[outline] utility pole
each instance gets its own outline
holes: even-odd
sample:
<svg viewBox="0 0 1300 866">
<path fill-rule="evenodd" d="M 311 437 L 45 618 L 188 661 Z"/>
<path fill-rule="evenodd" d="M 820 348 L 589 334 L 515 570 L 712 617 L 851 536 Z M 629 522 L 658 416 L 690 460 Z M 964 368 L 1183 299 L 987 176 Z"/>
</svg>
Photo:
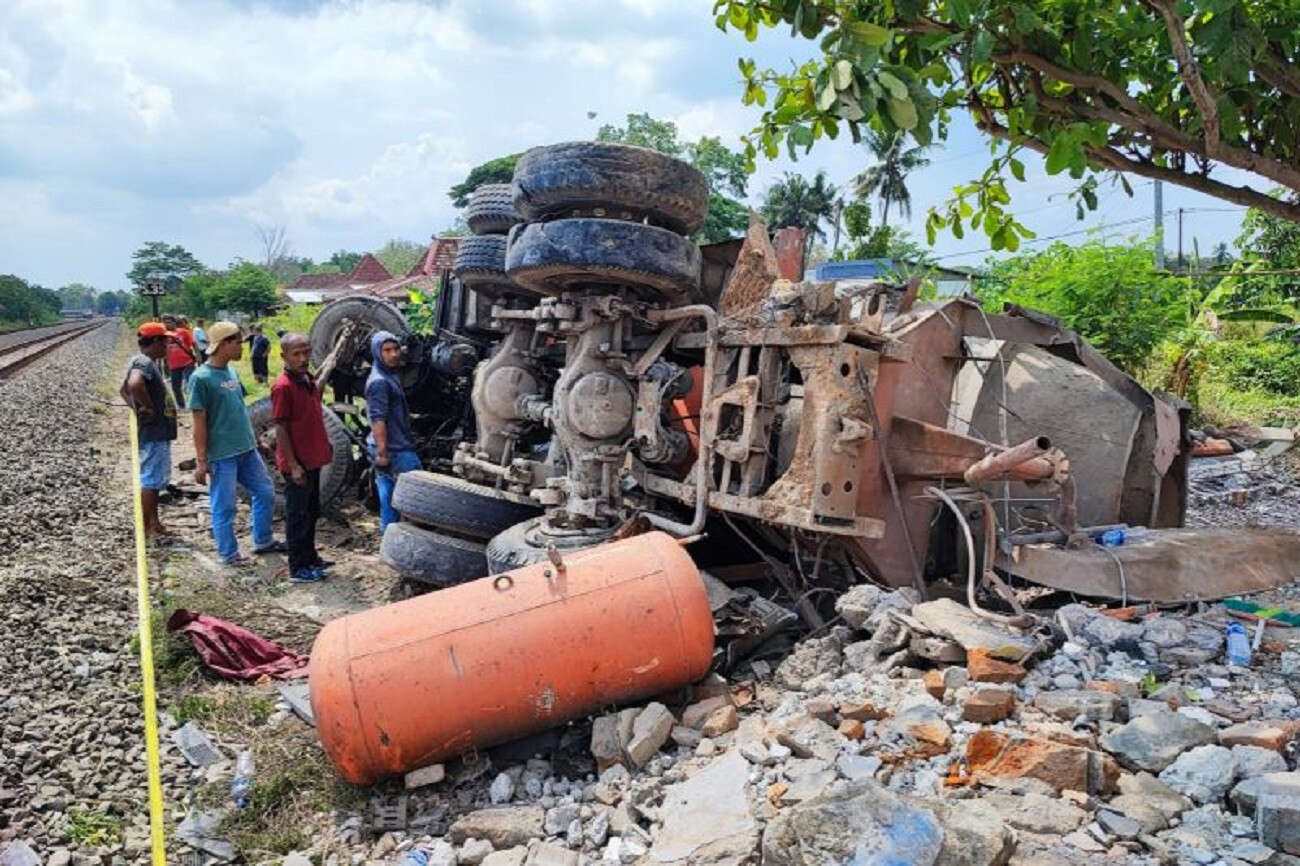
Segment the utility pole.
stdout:
<svg viewBox="0 0 1300 866">
<path fill-rule="evenodd" d="M 1155 234 L 1155 268 L 1164 270 L 1165 262 L 1163 244 L 1163 208 L 1162 185 L 1161 180 L 1154 180 L 1154 212 Z"/>
<path fill-rule="evenodd" d="M 1181 270 L 1184 266 L 1183 243 L 1183 219 L 1184 209 L 1180 207 L 1177 213 L 1177 243 L 1178 265 Z"/>
</svg>

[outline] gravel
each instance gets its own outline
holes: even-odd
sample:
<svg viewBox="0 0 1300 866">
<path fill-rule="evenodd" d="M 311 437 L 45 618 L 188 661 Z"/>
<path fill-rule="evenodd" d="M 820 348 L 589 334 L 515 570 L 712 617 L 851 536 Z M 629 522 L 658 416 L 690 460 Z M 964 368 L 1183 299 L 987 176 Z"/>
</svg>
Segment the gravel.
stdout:
<svg viewBox="0 0 1300 866">
<path fill-rule="evenodd" d="M 147 835 L 146 784 L 138 665 L 130 643 L 136 622 L 127 447 L 97 450 L 97 437 L 126 429 L 123 410 L 106 407 L 96 392 L 119 358 L 125 327 L 115 322 L 59 348 L 0 385 L 0 452 L 9 459 L 0 462 L 0 643 L 0 756 L 0 851 L 12 840 L 23 840 L 50 862 L 134 861 L 144 854 Z M 67 833 L 74 815 L 79 820 L 75 833 Z"/>
</svg>

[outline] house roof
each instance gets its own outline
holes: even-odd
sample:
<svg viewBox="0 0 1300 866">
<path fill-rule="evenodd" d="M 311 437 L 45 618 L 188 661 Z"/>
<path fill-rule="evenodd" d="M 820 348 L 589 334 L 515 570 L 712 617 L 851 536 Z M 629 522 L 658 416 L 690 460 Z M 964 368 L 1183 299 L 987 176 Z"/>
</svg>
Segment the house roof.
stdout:
<svg viewBox="0 0 1300 866">
<path fill-rule="evenodd" d="M 839 280 L 879 278 L 893 273 L 901 267 L 916 270 L 924 270 L 939 280 L 963 280 L 969 277 L 970 273 L 945 267 L 889 258 L 874 258 L 857 260 L 824 262 L 812 272 L 812 279 L 821 282 L 831 282 Z"/>
<path fill-rule="evenodd" d="M 434 275 L 453 267 L 460 239 L 456 237 L 446 237 L 442 238 L 434 236 L 423 254 L 406 274 L 407 277 L 425 276 Z"/>
<path fill-rule="evenodd" d="M 386 280 L 392 279 L 393 275 L 370 253 L 366 253 L 357 263 L 352 272 L 347 275 L 347 282 L 352 285 L 361 284 L 371 284 Z"/>
</svg>

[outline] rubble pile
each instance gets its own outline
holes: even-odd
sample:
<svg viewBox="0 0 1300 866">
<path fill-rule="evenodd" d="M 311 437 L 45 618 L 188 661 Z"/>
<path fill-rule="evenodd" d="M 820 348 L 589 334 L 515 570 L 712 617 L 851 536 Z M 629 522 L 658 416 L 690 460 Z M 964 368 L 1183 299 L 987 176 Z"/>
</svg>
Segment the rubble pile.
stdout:
<svg viewBox="0 0 1300 866">
<path fill-rule="evenodd" d="M 1271 458 L 1248 449 L 1232 455 L 1191 460 L 1188 469 L 1188 506 L 1186 526 L 1250 525 L 1294 526 L 1300 523 L 1300 485 L 1296 484 L 1295 466 L 1297 452 L 1292 450 Z"/>
<path fill-rule="evenodd" d="M 865 585 L 852 588 L 837 603 L 841 624 L 801 642 L 773 671 L 763 661 L 741 667 L 729 682 L 714 674 L 685 694 L 597 716 L 579 730 L 580 747 L 530 759 L 481 759 L 475 772 L 426 771 L 403 796 L 413 817 L 408 828 L 367 837 L 368 816 L 347 816 L 342 834 L 352 846 L 352 863 L 388 862 L 408 848 L 422 848 L 436 864 L 784 864 L 1224 863 L 1300 863 L 1300 833 L 1294 830 L 1300 790 L 1294 759 L 1300 724 L 1300 653 L 1270 635 L 1248 669 L 1223 664 L 1225 614 L 1215 605 L 1180 611 L 1107 611 L 1075 603 L 1048 613 L 1030 630 L 987 621 L 949 598 L 920 602 L 912 589 L 889 591 Z"/>
</svg>

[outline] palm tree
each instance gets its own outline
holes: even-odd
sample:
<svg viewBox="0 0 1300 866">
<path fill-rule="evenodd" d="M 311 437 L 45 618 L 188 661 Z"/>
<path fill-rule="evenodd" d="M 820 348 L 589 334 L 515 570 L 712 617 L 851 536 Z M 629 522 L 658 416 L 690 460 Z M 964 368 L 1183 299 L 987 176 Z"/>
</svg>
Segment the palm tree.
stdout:
<svg viewBox="0 0 1300 866">
<path fill-rule="evenodd" d="M 930 160 L 923 156 L 925 147 L 905 148 L 905 133 L 899 131 L 892 133 L 884 133 L 868 130 L 866 144 L 878 161 L 857 176 L 854 182 L 857 195 L 862 198 L 878 197 L 882 203 L 881 224 L 887 227 L 890 204 L 897 204 L 900 212 L 905 220 L 911 218 L 911 197 L 906 185 L 906 177 L 910 173 L 929 164 Z"/>
<path fill-rule="evenodd" d="M 821 225 L 823 220 L 830 222 L 836 218 L 838 191 L 834 185 L 830 184 L 823 170 L 818 170 L 811 182 L 801 175 L 787 172 L 784 178 L 769 187 L 759 211 L 771 229 L 792 226 L 805 229 L 805 253 L 809 250 L 815 237 L 825 238 L 826 234 Z"/>
</svg>

